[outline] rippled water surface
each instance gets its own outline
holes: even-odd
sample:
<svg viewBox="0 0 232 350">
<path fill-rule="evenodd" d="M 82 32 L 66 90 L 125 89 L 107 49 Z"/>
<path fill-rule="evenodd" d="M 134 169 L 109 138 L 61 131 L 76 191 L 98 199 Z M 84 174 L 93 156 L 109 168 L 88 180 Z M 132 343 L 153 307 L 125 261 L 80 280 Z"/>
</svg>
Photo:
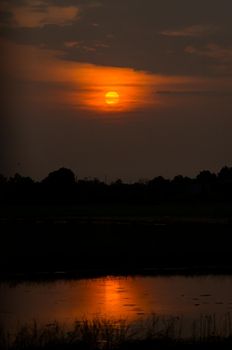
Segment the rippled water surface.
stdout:
<svg viewBox="0 0 232 350">
<path fill-rule="evenodd" d="M 117 319 L 122 318 L 131 321 L 145 317 L 153 313 L 164 315 L 182 316 L 188 319 L 195 319 L 204 314 L 215 314 L 219 319 L 228 312 L 232 312 L 232 276 L 176 277 L 113 277 L 79 280 L 33 283 L 25 282 L 17 285 L 6 283 L 0 284 L 0 317 L 1 323 L 6 329 L 11 330 L 35 320 L 40 324 L 47 324 L 56 320 L 64 324 L 69 324 L 78 319 L 85 318 L 90 319 L 97 316 Z"/>
</svg>

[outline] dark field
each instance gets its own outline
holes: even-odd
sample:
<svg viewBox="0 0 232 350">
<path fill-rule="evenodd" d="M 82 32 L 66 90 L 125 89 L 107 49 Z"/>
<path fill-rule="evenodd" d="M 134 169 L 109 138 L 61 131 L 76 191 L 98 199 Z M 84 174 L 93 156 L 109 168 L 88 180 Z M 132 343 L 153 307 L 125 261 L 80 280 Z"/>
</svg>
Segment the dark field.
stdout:
<svg viewBox="0 0 232 350">
<path fill-rule="evenodd" d="M 85 219 L 94 220 L 94 218 L 99 218 L 111 220 L 123 219 L 132 221 L 141 220 L 166 223 L 178 221 L 194 221 L 210 223 L 211 222 L 232 223 L 232 202 L 204 202 L 198 201 L 178 202 L 174 201 L 169 203 L 158 203 L 153 205 L 137 204 L 125 204 L 121 203 L 117 204 L 103 204 L 99 203 L 95 204 L 78 205 L 64 204 L 60 203 L 56 204 L 34 203 L 33 202 L 26 205 L 22 203 L 8 204 L 1 205 L 0 210 L 0 219 L 2 223 L 12 222 L 33 221 L 39 223 L 44 221 L 48 221 L 56 223 L 75 222 Z"/>
<path fill-rule="evenodd" d="M 57 206 L 53 205 L 10 206 L 1 208 L 1 230 L 2 234 L 1 255 L 1 274 L 24 272 L 34 273 L 61 271 L 83 274 L 134 273 L 148 271 L 156 274 L 160 270 L 164 273 L 171 273 L 177 269 L 183 273 L 230 272 L 232 265 L 230 238 L 232 231 L 232 206 L 226 203 L 202 204 L 168 204 L 168 205 L 144 206 L 133 205 L 89 206 Z"/>
</svg>

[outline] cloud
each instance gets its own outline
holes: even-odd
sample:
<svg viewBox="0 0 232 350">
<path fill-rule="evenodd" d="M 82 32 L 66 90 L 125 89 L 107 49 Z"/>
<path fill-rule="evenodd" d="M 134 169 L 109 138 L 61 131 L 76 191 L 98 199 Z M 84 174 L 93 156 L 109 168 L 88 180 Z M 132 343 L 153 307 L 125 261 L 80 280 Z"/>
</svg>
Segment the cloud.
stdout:
<svg viewBox="0 0 232 350">
<path fill-rule="evenodd" d="M 200 56 L 205 56 L 212 59 L 226 63 L 232 63 L 232 47 L 223 47 L 216 44 L 210 43 L 212 44 L 207 44 L 206 46 L 198 48 L 199 47 L 192 46 L 190 45 L 185 48 L 185 52 L 189 53 L 190 54 L 194 54 Z"/>
<path fill-rule="evenodd" d="M 79 47 L 80 43 L 77 41 L 66 41 L 64 44 L 65 47 L 68 48 L 75 48 Z"/>
<path fill-rule="evenodd" d="M 222 74 L 231 75 L 232 73 L 232 47 L 223 47 L 223 46 L 212 43 L 211 43 L 204 46 L 197 47 L 192 45 L 186 46 L 185 51 L 187 54 L 204 58 L 208 59 L 215 72 Z"/>
<path fill-rule="evenodd" d="M 155 93 L 159 95 L 182 96 L 188 96 L 209 97 L 231 96 L 232 96 L 232 89 L 231 91 L 211 90 L 178 90 L 180 91 L 174 90 L 159 90 Z"/>
<path fill-rule="evenodd" d="M 181 29 L 171 30 L 165 30 L 160 32 L 161 35 L 172 37 L 198 37 L 207 36 L 217 31 L 217 28 L 212 26 L 206 25 L 192 25 L 194 26 L 189 26 Z"/>
<path fill-rule="evenodd" d="M 163 75 L 212 76 L 219 72 L 212 68 L 212 59 L 208 56 L 191 54 L 185 50 L 187 46 L 200 47 L 206 46 L 209 41 L 225 47 L 230 45 L 232 37 L 232 24 L 231 20 L 232 2 L 221 0 L 220 6 L 211 0 L 188 0 L 177 0 L 173 1 L 167 0 L 146 0 L 145 4 L 141 1 L 131 0 L 116 1 L 102 0 L 33 0 L 13 0 L 6 2 L 13 4 L 10 8 L 27 9 L 16 22 L 1 29 L 1 36 L 18 44 L 31 45 L 42 47 L 52 50 L 63 51 L 63 59 L 77 62 L 89 63 L 104 66 L 132 67 L 137 70 L 141 70 Z M 66 9 L 74 9 L 61 19 L 58 15 Z M 9 10 L 8 15 L 4 15 L 4 23 L 9 22 L 13 23 L 12 14 L 9 20 Z M 48 9 L 57 8 L 56 16 Z M 27 12 L 34 14 L 32 16 L 25 17 Z M 34 12 L 40 15 L 35 18 Z M 44 25 L 48 23 L 54 25 Z"/>
<path fill-rule="evenodd" d="M 2 5 L 3 13 L 8 13 L 8 25 L 15 27 L 33 28 L 40 27 L 51 24 L 57 25 L 61 25 L 61 26 L 73 23 L 77 18 L 79 14 L 80 10 L 77 6 L 70 5 L 62 6 L 58 6 L 54 4 L 49 4 L 49 2 L 45 0 L 28 0 L 26 1 L 12 4 L 6 1 L 4 1 Z M 9 14 L 11 15 L 9 19 Z"/>
<path fill-rule="evenodd" d="M 0 44 L 6 56 L 0 56 L 0 66 L 5 68 L 2 71 L 2 78 L 6 81 L 10 82 L 10 86 L 17 86 L 17 91 L 22 91 L 22 93 L 17 93 L 17 99 L 25 105 L 40 103 L 42 105 L 69 106 L 69 108 L 87 110 L 102 113 L 125 111 L 151 107 L 154 88 L 153 87 L 161 78 L 148 73 L 128 68 L 104 67 L 90 64 L 67 61 L 60 58 L 60 53 L 58 52 L 27 45 L 19 45 L 4 41 Z M 120 103 L 113 109 L 109 109 L 105 102 L 105 94 L 109 91 L 117 91 L 120 95 Z M 17 57 L 17 65 L 15 65 L 15 57 Z"/>
<path fill-rule="evenodd" d="M 187 76 L 164 76 L 130 68 L 124 68 L 109 66 L 103 66 L 65 60 L 60 52 L 34 46 L 17 44 L 7 41 L 0 42 L 4 54 L 0 58 L 0 65 L 2 68 L 1 77 L 3 81 L 8 81 L 12 87 L 17 86 L 17 99 L 26 105 L 37 103 L 44 105 L 66 106 L 76 110 L 87 110 L 101 113 L 109 112 L 109 108 L 106 106 L 104 97 L 107 91 L 118 91 L 121 103 L 114 110 L 114 112 L 151 109 L 156 108 L 160 102 L 159 95 L 177 94 L 184 95 L 207 95 L 216 93 L 212 90 L 219 91 L 232 91 L 231 84 L 227 87 L 223 81 Z M 67 42 L 66 45 L 71 46 L 78 45 L 78 42 Z M 17 57 L 17 66 L 15 63 L 15 57 Z M 11 97 L 13 92 L 7 95 Z"/>
</svg>

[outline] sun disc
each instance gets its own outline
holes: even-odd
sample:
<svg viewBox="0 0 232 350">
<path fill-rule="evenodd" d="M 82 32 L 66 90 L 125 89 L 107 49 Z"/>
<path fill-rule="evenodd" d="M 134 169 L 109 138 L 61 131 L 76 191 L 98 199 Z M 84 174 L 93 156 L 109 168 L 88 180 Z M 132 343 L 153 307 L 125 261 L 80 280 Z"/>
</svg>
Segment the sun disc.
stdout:
<svg viewBox="0 0 232 350">
<path fill-rule="evenodd" d="M 113 105 L 118 103 L 119 101 L 119 94 L 115 91 L 110 91 L 106 93 L 105 96 L 105 102 L 109 105 Z"/>
</svg>

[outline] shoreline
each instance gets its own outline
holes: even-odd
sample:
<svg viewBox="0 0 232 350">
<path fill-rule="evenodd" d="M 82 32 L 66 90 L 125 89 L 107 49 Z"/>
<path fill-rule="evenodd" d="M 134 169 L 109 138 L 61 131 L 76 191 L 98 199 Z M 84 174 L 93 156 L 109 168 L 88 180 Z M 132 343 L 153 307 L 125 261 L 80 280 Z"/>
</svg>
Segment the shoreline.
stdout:
<svg viewBox="0 0 232 350">
<path fill-rule="evenodd" d="M 0 283 L 15 282 L 36 282 L 45 281 L 49 282 L 63 280 L 72 280 L 89 279 L 113 277 L 157 277 L 182 276 L 186 277 L 205 276 L 232 276 L 232 266 L 197 266 L 188 267 L 163 267 L 143 268 L 139 268 L 109 269 L 87 269 L 60 271 L 16 271 L 8 272 L 10 271 L 0 272 Z"/>
</svg>

